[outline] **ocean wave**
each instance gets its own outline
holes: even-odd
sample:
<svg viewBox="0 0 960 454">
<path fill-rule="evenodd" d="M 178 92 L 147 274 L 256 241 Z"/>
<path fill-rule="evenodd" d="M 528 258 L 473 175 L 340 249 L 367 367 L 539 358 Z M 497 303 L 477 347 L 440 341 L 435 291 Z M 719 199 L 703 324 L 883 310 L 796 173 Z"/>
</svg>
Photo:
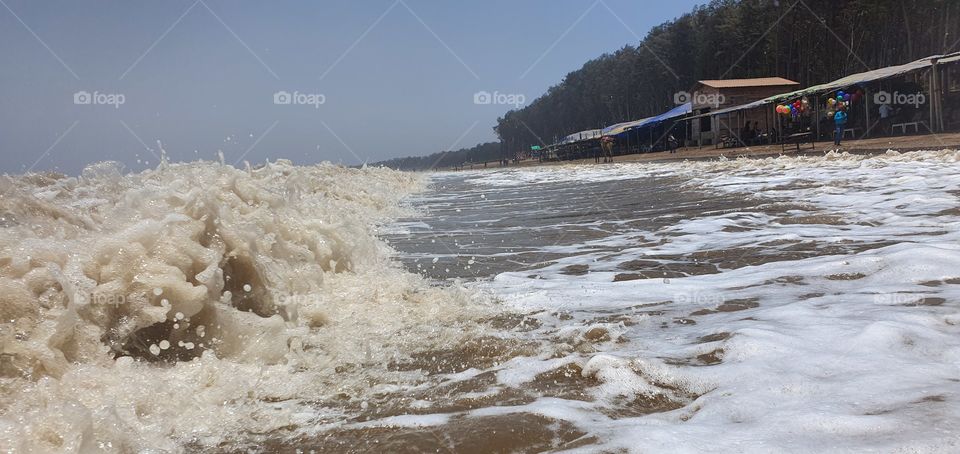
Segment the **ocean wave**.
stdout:
<svg viewBox="0 0 960 454">
<path fill-rule="evenodd" d="M 420 177 L 380 168 L 351 169 L 332 165 L 301 167 L 282 161 L 242 170 L 216 163 L 161 164 L 157 169 L 128 175 L 115 163 L 103 163 L 88 167 L 79 178 L 47 173 L 0 178 L 0 339 L 3 351 L 0 366 L 0 449 L 26 452 L 179 450 L 186 446 L 214 446 L 245 434 L 294 434 L 337 419 L 341 407 L 361 402 L 371 390 L 420 382 L 425 373 L 388 367 L 421 350 L 451 347 L 477 329 L 474 320 L 487 311 L 481 299 L 455 286 L 437 288 L 391 262 L 392 249 L 375 236 L 377 226 L 411 211 L 400 203 L 403 197 L 422 188 Z"/>
</svg>

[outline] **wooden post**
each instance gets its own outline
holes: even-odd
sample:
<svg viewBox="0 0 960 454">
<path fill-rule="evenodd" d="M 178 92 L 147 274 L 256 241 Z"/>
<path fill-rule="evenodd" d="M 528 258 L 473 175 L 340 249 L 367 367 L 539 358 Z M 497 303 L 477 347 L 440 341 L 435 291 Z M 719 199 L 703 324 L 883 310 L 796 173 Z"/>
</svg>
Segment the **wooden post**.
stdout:
<svg viewBox="0 0 960 454">
<path fill-rule="evenodd" d="M 928 126 L 931 130 L 935 132 L 936 126 L 934 120 L 936 116 L 935 111 L 935 106 L 936 78 L 936 60 L 934 60 L 932 64 L 932 69 L 931 69 L 929 85 L 930 85 L 930 96 L 931 98 L 929 103 L 929 122 Z"/>
<path fill-rule="evenodd" d="M 866 121 L 864 133 L 863 138 L 867 138 L 868 133 L 871 129 L 870 118 L 870 103 L 869 101 L 868 90 L 864 90 L 864 99 L 865 111 L 866 111 L 865 115 Z"/>
<path fill-rule="evenodd" d="M 932 73 L 931 102 L 934 110 L 935 118 L 930 119 L 932 124 L 931 128 L 934 132 L 938 132 L 944 130 L 942 104 L 943 106 L 941 79 L 939 69 L 938 60 L 935 58 L 932 62 Z"/>
<path fill-rule="evenodd" d="M 746 116 L 744 111 L 738 110 L 736 114 L 738 122 L 737 125 L 737 135 L 742 136 L 742 132 L 746 124 Z M 747 146 L 744 138 L 740 137 L 741 145 L 743 146 Z"/>
<path fill-rule="evenodd" d="M 777 136 L 777 140 L 778 144 L 783 142 L 782 131 L 782 118 L 781 114 L 776 116 L 777 122 L 776 120 L 778 133 Z"/>
<path fill-rule="evenodd" d="M 816 140 L 820 140 L 821 136 L 820 124 L 822 120 L 822 115 L 819 109 L 820 105 L 820 94 L 814 95 L 815 103 L 815 116 Z"/>
<path fill-rule="evenodd" d="M 764 120 L 765 125 L 764 128 L 765 132 L 767 135 L 767 139 L 769 142 L 770 136 L 769 111 L 769 109 L 765 105 L 762 109 Z"/>
</svg>

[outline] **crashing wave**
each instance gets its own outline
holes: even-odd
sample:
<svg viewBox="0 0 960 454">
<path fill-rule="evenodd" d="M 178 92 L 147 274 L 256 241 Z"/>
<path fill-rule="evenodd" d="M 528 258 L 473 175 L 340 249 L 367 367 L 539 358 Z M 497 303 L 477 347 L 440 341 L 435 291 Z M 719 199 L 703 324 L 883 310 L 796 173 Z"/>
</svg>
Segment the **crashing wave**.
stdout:
<svg viewBox="0 0 960 454">
<path fill-rule="evenodd" d="M 281 161 L 250 170 L 214 163 L 162 164 L 157 169 L 125 176 L 117 163 L 104 163 L 86 168 L 80 177 L 38 173 L 0 179 L 0 385 L 0 449 L 30 452 L 102 450 L 120 452 L 150 448 L 176 450 L 185 443 L 216 444 L 240 432 L 259 433 L 324 421 L 324 411 L 297 412 L 326 398 L 361 399 L 366 389 L 419 380 L 418 371 L 389 371 L 388 364 L 416 350 L 453 344 L 472 329 L 471 318 L 484 310 L 458 288 L 438 289 L 393 264 L 389 247 L 375 236 L 376 226 L 405 213 L 399 199 L 422 186 L 417 176 L 379 168 L 351 169 L 327 164 L 303 168 Z"/>
</svg>

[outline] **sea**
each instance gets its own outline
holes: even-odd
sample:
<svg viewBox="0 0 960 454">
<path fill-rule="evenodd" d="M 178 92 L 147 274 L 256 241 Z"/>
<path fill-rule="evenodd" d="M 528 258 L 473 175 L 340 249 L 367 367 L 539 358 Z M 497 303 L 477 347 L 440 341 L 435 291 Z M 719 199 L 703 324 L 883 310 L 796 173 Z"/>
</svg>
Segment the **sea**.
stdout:
<svg viewBox="0 0 960 454">
<path fill-rule="evenodd" d="M 218 162 L 161 163 L 154 169 L 132 174 L 112 162 L 93 164 L 76 177 L 44 172 L 0 178 L 0 451 L 20 453 L 337 452 L 958 452 L 960 442 L 960 150 L 863 155 L 833 152 L 807 156 L 519 167 L 453 172 L 411 173 L 371 167 L 298 166 L 284 160 L 241 169 Z"/>
</svg>

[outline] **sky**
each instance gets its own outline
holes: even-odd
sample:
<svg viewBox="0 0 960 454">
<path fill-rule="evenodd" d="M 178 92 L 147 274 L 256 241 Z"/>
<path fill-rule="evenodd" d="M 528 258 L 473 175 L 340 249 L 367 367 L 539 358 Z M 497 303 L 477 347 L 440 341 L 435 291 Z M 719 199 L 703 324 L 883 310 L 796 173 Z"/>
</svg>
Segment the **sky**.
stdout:
<svg viewBox="0 0 960 454">
<path fill-rule="evenodd" d="M 88 164 L 109 160 L 122 162 L 129 172 L 156 166 L 161 147 L 171 161 L 216 160 L 220 152 L 229 164 L 284 159 L 303 165 L 326 161 L 351 165 L 462 148 L 497 139 L 492 126 L 508 110 L 532 101 L 590 59 L 640 41 L 652 27 L 682 15 L 703 1 L 559 0 L 509 0 L 473 1 L 413 0 L 316 1 L 180 0 L 154 1 L 0 0 L 0 174 L 52 170 L 76 175 Z"/>
</svg>

